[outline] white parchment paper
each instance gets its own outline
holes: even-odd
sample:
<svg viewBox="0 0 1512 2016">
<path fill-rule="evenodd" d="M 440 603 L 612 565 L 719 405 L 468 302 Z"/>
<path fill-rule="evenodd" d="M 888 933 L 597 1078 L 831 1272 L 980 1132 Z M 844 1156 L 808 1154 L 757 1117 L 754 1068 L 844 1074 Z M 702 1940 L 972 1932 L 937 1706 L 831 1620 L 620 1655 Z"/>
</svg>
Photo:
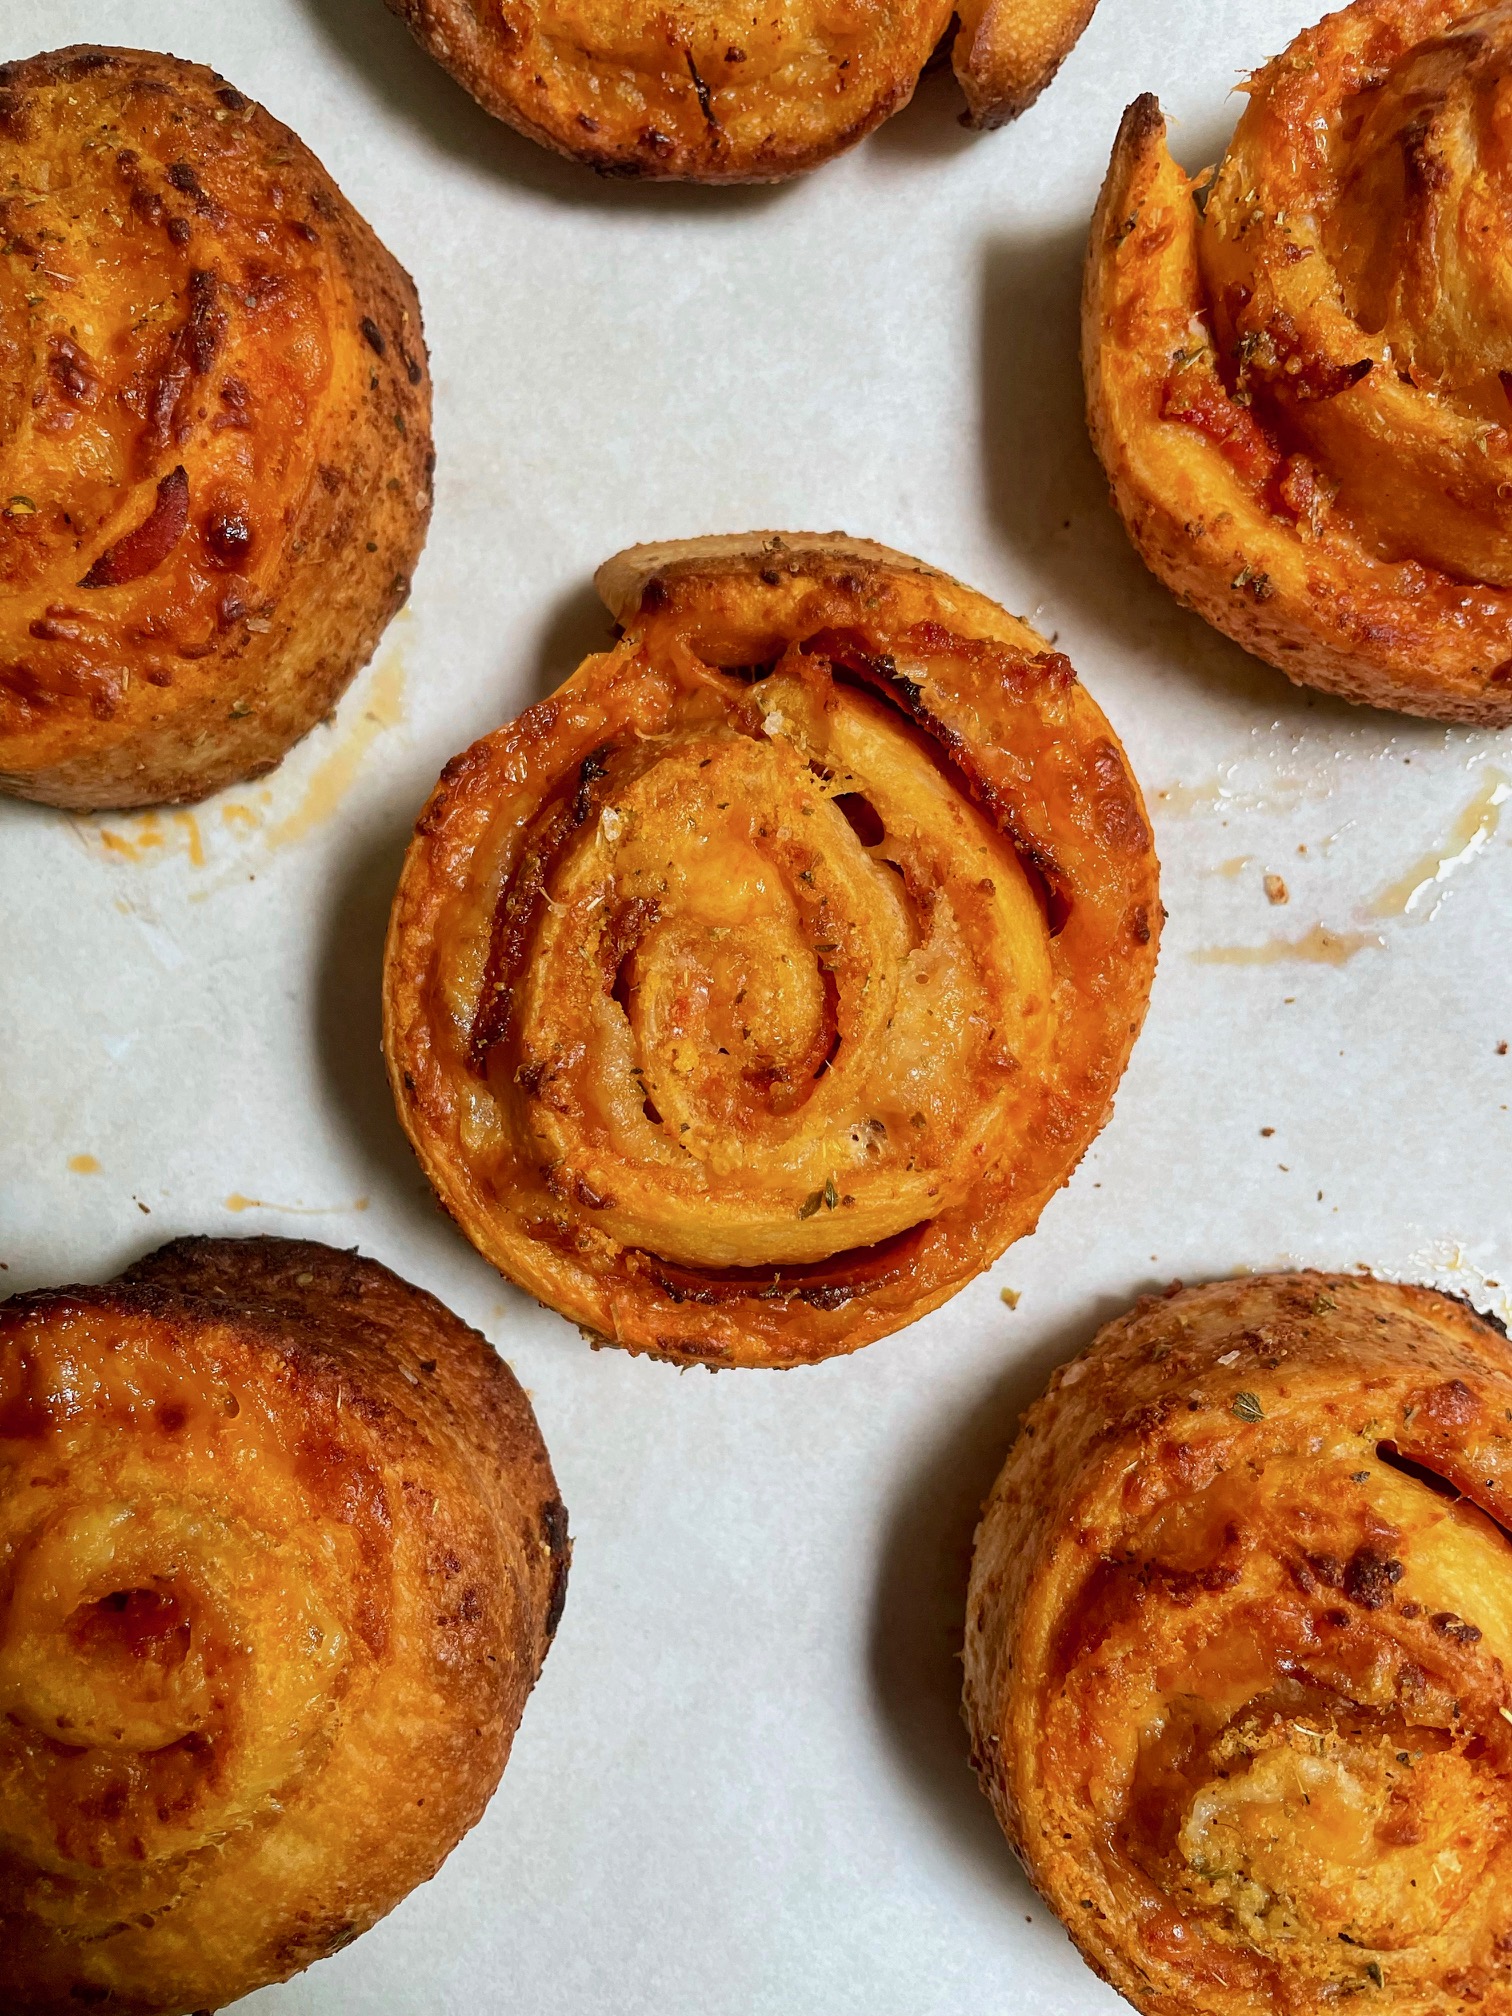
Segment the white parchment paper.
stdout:
<svg viewBox="0 0 1512 2016">
<path fill-rule="evenodd" d="M 1073 2016 L 1116 2008 L 1019 1875 L 967 1766 L 956 1653 L 972 1523 L 1016 1422 L 1051 1367 L 1150 1284 L 1300 1263 L 1370 1266 L 1512 1308 L 1512 1011 L 1512 738 L 1411 723 L 1302 695 L 1177 608 L 1131 554 L 1084 437 L 1075 342 L 1080 250 L 1120 111 L 1141 88 L 1161 93 L 1189 167 L 1218 153 L 1236 114 L 1231 85 L 1314 16 L 1315 0 L 1107 0 L 1049 95 L 1013 130 L 966 136 L 948 73 L 853 155 L 781 191 L 702 192 L 606 185 L 497 128 L 371 0 L 0 0 L 0 54 L 84 40 L 162 47 L 212 64 L 298 130 L 418 280 L 437 379 L 438 506 L 412 602 L 338 711 L 267 780 L 182 815 L 82 819 L 0 802 L 0 1283 L 12 1288 L 103 1277 L 174 1233 L 278 1232 L 358 1245 L 441 1296 L 495 1341 L 531 1390 L 571 1513 L 577 1549 L 565 1619 L 498 1797 L 437 1879 L 341 1956 L 243 2006 L 263 2016 L 493 2016 Z M 381 932 L 409 825 L 445 759 L 555 684 L 606 631 L 589 575 L 623 543 L 712 531 L 840 526 L 934 560 L 1054 633 L 1121 732 L 1155 812 L 1170 918 L 1150 1017 L 1111 1124 L 1035 1235 L 939 1314 L 851 1360 L 784 1375 L 684 1373 L 602 1352 L 502 1283 L 436 1211 L 393 1117 L 377 1050 Z"/>
</svg>

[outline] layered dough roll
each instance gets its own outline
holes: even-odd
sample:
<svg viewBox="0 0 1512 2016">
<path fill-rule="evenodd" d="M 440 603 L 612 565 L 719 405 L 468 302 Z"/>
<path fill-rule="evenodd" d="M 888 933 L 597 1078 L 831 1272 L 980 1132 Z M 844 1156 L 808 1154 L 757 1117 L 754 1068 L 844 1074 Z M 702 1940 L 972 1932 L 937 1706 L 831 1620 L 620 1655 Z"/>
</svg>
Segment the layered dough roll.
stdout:
<svg viewBox="0 0 1512 2016">
<path fill-rule="evenodd" d="M 562 1608 L 568 1557 L 566 1519 L 527 1397 L 487 1343 L 433 1299 L 373 1262 L 304 1241 L 184 1239 L 165 1247 L 112 1284 L 24 1294 L 0 1306 L 0 2005 L 12 2016 L 55 2016 L 91 2007 L 144 2016 L 214 2009 L 339 1949 L 434 1873 L 493 1793 Z"/>
<path fill-rule="evenodd" d="M 1512 285 L 1505 250 L 1512 197 L 1512 13 L 1453 0 L 1359 0 L 1306 32 L 1254 78 L 1228 154 L 1215 174 L 1189 178 L 1170 157 L 1156 100 L 1142 97 L 1126 113 L 1094 224 L 1085 289 L 1084 352 L 1090 424 L 1119 509 L 1152 571 L 1210 622 L 1293 679 L 1362 702 L 1493 726 L 1512 722 Z"/>
<path fill-rule="evenodd" d="M 1362 1277 L 1301 1273 L 1222 1282 L 1141 1302 L 1060 1372 L 1027 1417 L 978 1528 L 966 1626 L 966 1712 L 980 1778 L 1029 1873 L 1095 1969 L 1149 2016 L 1319 2016 L 1355 2005 L 1403 2016 L 1512 2007 L 1512 1360 L 1505 1334 L 1454 1298 Z"/>
<path fill-rule="evenodd" d="M 910 99 L 921 71 L 958 18 L 950 52 L 971 125 L 994 128 L 1027 108 L 1053 76 L 1091 16 L 1096 0 L 822 0 L 778 0 L 755 16 L 730 0 L 668 6 L 643 0 L 498 0 L 486 10 L 471 0 L 388 0 L 424 47 L 489 111 L 540 143 L 609 175 L 711 182 L 770 182 L 812 168 L 852 145 Z"/>
<path fill-rule="evenodd" d="M 394 906 L 386 960 L 385 1045 L 400 1116 L 442 1201 L 494 1265 L 599 1338 L 683 1362 L 785 1364 L 856 1348 L 937 1306 L 1031 1227 L 1102 1124 L 1146 1006 L 1160 918 L 1155 857 L 1138 790 L 1111 729 L 1062 656 L 984 597 L 902 555 L 839 535 L 753 535 L 634 549 L 605 565 L 597 582 L 623 633 L 548 698 L 450 763 L 418 823 Z"/>
<path fill-rule="evenodd" d="M 80 810 L 190 800 L 269 767 L 334 704 L 406 596 L 431 509 L 430 391 L 418 304 L 410 281 L 298 138 L 210 70 L 164 55 L 83 46 L 0 66 L 0 784 L 0 791 Z"/>
</svg>

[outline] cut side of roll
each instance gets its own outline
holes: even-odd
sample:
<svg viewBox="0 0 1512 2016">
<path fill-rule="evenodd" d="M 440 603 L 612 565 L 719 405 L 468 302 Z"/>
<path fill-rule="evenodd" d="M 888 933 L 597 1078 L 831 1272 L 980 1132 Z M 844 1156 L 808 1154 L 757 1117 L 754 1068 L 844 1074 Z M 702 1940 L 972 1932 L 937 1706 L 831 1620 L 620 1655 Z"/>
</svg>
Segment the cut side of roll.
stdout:
<svg viewBox="0 0 1512 2016">
<path fill-rule="evenodd" d="M 1030 1228 L 1103 1123 L 1146 1006 L 1160 919 L 1156 861 L 1138 790 L 1111 729 L 1062 656 L 986 598 L 908 557 L 839 535 L 754 535 L 631 549 L 602 568 L 598 585 L 623 634 L 554 694 L 450 763 L 418 823 L 393 910 L 385 965 L 385 1046 L 400 1116 L 444 1205 L 499 1269 L 598 1338 L 684 1362 L 781 1365 L 856 1348 L 936 1307 Z"/>
<path fill-rule="evenodd" d="M 485 1341 L 432 1298 L 371 1261 L 303 1241 L 183 1239 L 165 1247 L 113 1283 L 24 1294 L 0 1306 L 0 2001 L 8 2016 L 55 2016 L 87 2007 L 151 2016 L 219 2008 L 342 1947 L 432 1875 L 493 1794 L 562 1608 L 569 1549 L 565 1514 L 527 1397 Z"/>
<path fill-rule="evenodd" d="M 1456 0 L 1358 0 L 1305 33 L 1246 84 L 1248 101 L 1222 165 L 1192 178 L 1171 158 L 1159 104 L 1143 96 L 1125 114 L 1091 233 L 1084 302 L 1083 348 L 1090 427 L 1121 515 L 1150 569 L 1213 625 L 1299 683 L 1414 714 L 1498 726 L 1512 722 L 1512 328 L 1505 250 L 1512 163 L 1503 134 L 1512 112 L 1512 15 Z"/>
<path fill-rule="evenodd" d="M 268 769 L 333 706 L 407 595 L 431 504 L 430 386 L 414 285 L 298 138 L 214 72 L 167 55 L 80 46 L 0 68 L 0 791 L 80 811 L 190 800 Z"/>
<path fill-rule="evenodd" d="M 951 57 L 968 106 L 964 122 L 979 127 L 998 126 L 1033 104 L 1085 27 L 1096 0 L 924 0 L 779 0 L 756 16 L 729 1 L 670 9 L 641 0 L 498 0 L 486 9 L 469 0 L 388 0 L 419 41 L 487 110 L 539 143 L 612 176 L 719 183 L 776 181 L 806 171 L 850 147 L 908 102 L 931 55 L 952 30 Z"/>
<path fill-rule="evenodd" d="M 965 1706 L 979 1777 L 1028 1872 L 1093 1967 L 1148 2016 L 1314 2016 L 1356 2006 L 1409 2016 L 1512 2007 L 1512 1354 L 1501 1329 L 1442 1293 L 1355 1276 L 1302 1273 L 1226 1281 L 1143 1301 L 1057 1374 L 1024 1423 L 978 1528 L 967 1615 Z"/>
</svg>

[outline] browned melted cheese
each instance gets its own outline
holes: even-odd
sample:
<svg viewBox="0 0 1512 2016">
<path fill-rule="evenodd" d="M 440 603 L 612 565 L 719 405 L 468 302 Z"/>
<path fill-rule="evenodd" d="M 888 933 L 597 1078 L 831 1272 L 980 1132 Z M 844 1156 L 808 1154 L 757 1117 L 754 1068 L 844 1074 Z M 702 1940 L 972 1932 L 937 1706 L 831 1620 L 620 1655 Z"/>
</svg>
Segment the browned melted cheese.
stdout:
<svg viewBox="0 0 1512 2016">
<path fill-rule="evenodd" d="M 1168 2016 L 1321 2016 L 1357 1994 L 1393 2016 L 1512 2007 L 1512 1361 L 1501 1334 L 1446 1297 L 1358 1278 L 1301 1274 L 1223 1283 L 1149 1302 L 1105 1330 L 1029 1414 L 978 1530 L 967 1627 L 967 1712 L 981 1778 L 1031 1874 L 1089 1958 L 1138 2008 Z"/>
<path fill-rule="evenodd" d="M 527 1401 L 486 1344 L 433 1301 L 373 1264 L 298 1241 L 179 1241 L 110 1287 L 37 1293 L 0 1306 L 0 2005 L 30 2014 L 98 2005 L 137 2012 L 220 2006 L 343 1945 L 434 1870 L 491 1794 L 560 1609 L 566 1565 L 566 1523 Z"/>
<path fill-rule="evenodd" d="M 982 599 L 908 562 L 817 543 L 756 543 L 745 561 L 701 553 L 645 583 L 623 638 L 544 702 L 452 763 L 420 821 L 394 914 L 388 958 L 387 1044 L 401 1115 L 447 1205 L 495 1264 L 601 1337 L 684 1360 L 781 1363 L 855 1347 L 936 1305 L 1030 1226 L 1101 1123 L 1144 1009 L 1159 919 L 1155 863 L 1138 793 L 1114 738 L 1063 658 Z"/>
<path fill-rule="evenodd" d="M 196 795 L 268 765 L 332 703 L 404 596 L 429 512 L 428 379 L 412 286 L 295 137 L 212 72 L 170 58 L 124 51 L 76 50 L 0 67 L 0 788 L 75 806 L 143 804 Z"/>
<path fill-rule="evenodd" d="M 1094 227 L 1088 267 L 1084 349 L 1092 430 L 1129 529 L 1153 571 L 1220 628 L 1297 680 L 1409 712 L 1501 726 L 1512 718 L 1512 326 L 1504 249 L 1512 203 L 1512 15 L 1451 0 L 1359 0 L 1306 33 L 1248 84 L 1249 102 L 1217 174 L 1189 179 L 1168 155 L 1159 106 L 1143 97 L 1126 114 Z"/>
</svg>

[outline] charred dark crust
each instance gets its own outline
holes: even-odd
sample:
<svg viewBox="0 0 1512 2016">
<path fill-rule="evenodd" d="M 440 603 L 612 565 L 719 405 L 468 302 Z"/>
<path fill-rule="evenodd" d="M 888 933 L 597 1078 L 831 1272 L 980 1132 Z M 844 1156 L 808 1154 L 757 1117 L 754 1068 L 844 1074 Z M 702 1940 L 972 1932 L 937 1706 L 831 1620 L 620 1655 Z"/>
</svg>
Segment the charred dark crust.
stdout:
<svg viewBox="0 0 1512 2016">
<path fill-rule="evenodd" d="M 1165 139 L 1166 122 L 1158 97 L 1153 93 L 1147 92 L 1139 95 L 1126 109 L 1121 120 L 1115 144 L 1115 155 L 1127 151 L 1140 155 L 1153 143 Z"/>
<path fill-rule="evenodd" d="M 147 1287 L 217 1304 L 236 1302 L 250 1315 L 281 1315 L 281 1304 L 312 1289 L 354 1304 L 381 1286 L 418 1298 L 451 1323 L 459 1322 L 438 1300 L 355 1249 L 337 1249 L 320 1242 L 260 1235 L 237 1239 L 187 1234 L 166 1243 L 131 1266 L 107 1287 Z M 217 1306 L 213 1313 L 224 1316 L 224 1306 Z"/>
<path fill-rule="evenodd" d="M 686 51 L 687 64 L 702 115 L 711 132 L 711 142 L 716 142 L 722 131 L 720 124 L 713 107 L 712 96 L 708 85 L 697 69 L 691 51 Z"/>
<path fill-rule="evenodd" d="M 1479 1308 L 1465 1295 L 1444 1290 L 1436 1290 L 1461 1308 L 1478 1324 L 1486 1327 L 1505 1343 L 1512 1343 L 1512 1333 L 1504 1320 L 1491 1311 Z"/>
<path fill-rule="evenodd" d="M 551 1582 L 544 1627 L 545 1639 L 549 1645 L 555 1635 L 565 1608 L 572 1549 L 566 1508 L 558 1496 L 550 1500 L 542 1509 L 541 1520 L 542 1534 L 551 1557 Z"/>
</svg>

